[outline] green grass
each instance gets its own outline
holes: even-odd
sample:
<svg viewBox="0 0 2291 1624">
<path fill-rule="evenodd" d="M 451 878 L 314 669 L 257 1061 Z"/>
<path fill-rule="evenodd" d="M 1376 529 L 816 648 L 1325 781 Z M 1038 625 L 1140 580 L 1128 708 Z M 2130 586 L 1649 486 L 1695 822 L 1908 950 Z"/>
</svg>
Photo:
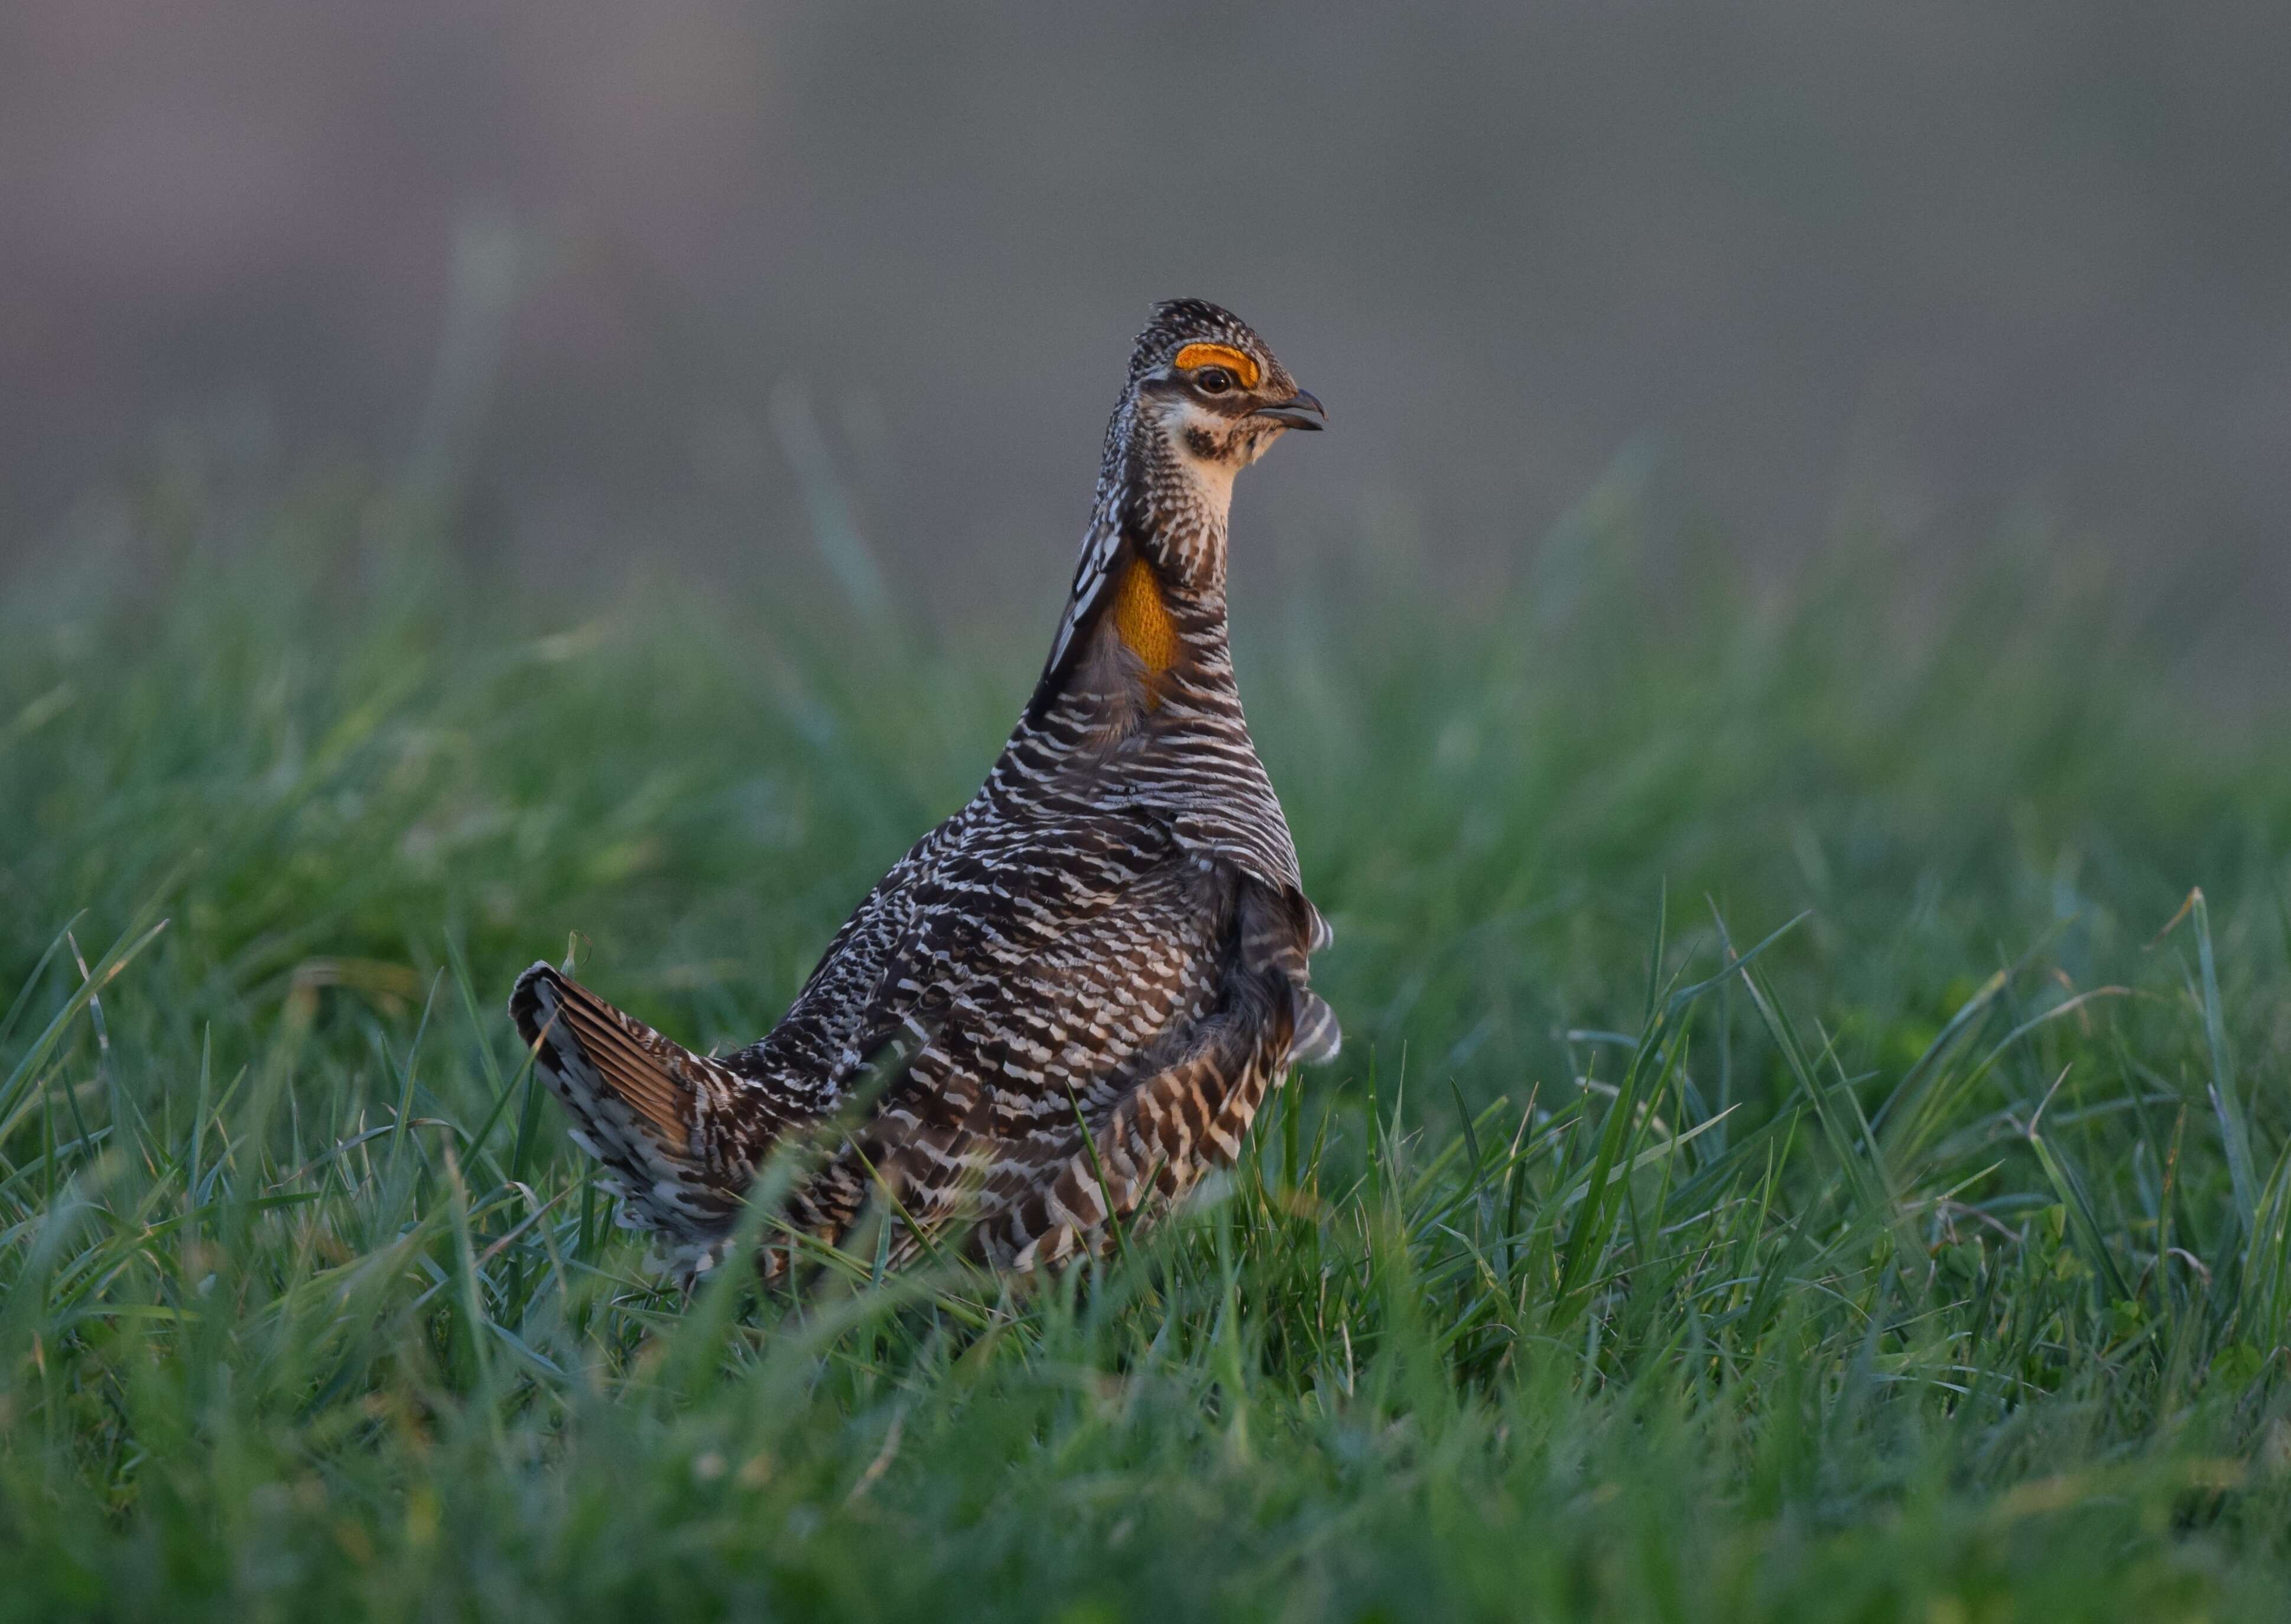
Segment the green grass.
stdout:
<svg viewBox="0 0 2291 1624">
<path fill-rule="evenodd" d="M 761 1031 L 880 867 L 971 789 L 1024 694 L 1054 588 L 1011 634 L 952 645 L 760 589 L 635 590 L 601 617 L 530 607 L 380 502 L 334 491 L 213 540 L 155 502 L 156 564 L 134 585 L 18 583 L 0 612 L 0 1615 L 1043 1618 L 2251 1619 L 2291 1614 L 2291 722 L 2224 719 L 2106 597 L 2023 560 L 1936 597 L 1869 559 L 1775 601 L 1734 590 L 1716 558 L 1643 569 L 1628 500 L 1603 495 L 1538 549 L 1516 592 L 1465 612 L 1427 605 L 1376 557 L 1331 562 L 1303 596 L 1243 592 L 1239 634 L 1253 720 L 1338 942 L 1314 971 L 1347 1026 L 1344 1059 L 1279 1096 L 1232 1179 L 1113 1261 L 1016 1296 L 960 1273 L 879 1281 L 865 1253 L 830 1262 L 802 1298 L 758 1297 L 731 1271 L 689 1308 L 642 1276 L 499 1012 L 512 972 L 579 934 L 583 978 L 676 1034 L 712 1045 Z"/>
</svg>

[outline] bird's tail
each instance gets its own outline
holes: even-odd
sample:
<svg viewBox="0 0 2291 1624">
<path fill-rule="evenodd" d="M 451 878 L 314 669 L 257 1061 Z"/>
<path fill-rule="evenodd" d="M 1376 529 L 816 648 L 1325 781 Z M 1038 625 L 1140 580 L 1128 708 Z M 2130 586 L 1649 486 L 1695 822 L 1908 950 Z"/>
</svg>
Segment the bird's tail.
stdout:
<svg viewBox="0 0 2291 1624">
<path fill-rule="evenodd" d="M 688 1277 L 711 1264 L 728 1236 L 751 1170 L 727 1165 L 711 1146 L 705 1124 L 723 1099 L 746 1086 L 718 1063 L 695 1053 L 611 1005 L 543 962 L 518 976 L 508 1008 L 540 1074 L 573 1117 L 572 1139 L 611 1171 L 604 1184 L 622 1200 L 622 1225 L 658 1233 L 663 1262 Z"/>
</svg>

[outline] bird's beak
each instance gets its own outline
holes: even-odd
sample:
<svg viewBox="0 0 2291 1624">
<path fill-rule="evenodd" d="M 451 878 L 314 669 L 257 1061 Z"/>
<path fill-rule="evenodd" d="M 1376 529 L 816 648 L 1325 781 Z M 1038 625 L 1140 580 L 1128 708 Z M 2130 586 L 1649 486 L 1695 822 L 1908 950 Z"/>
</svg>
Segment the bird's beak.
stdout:
<svg viewBox="0 0 2291 1624">
<path fill-rule="evenodd" d="M 1313 395 L 1300 390 L 1286 400 L 1259 408 L 1250 415 L 1268 420 L 1283 427 L 1316 431 L 1324 428 L 1327 414 L 1321 403 Z"/>
</svg>

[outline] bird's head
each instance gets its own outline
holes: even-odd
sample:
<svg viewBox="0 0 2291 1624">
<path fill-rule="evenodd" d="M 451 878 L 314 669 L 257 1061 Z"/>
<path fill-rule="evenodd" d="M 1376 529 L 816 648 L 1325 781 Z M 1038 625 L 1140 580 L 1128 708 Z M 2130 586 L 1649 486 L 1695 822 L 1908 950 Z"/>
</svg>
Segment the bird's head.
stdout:
<svg viewBox="0 0 2291 1624">
<path fill-rule="evenodd" d="M 1194 299 L 1159 303 L 1132 352 L 1129 379 L 1136 428 L 1163 436 L 1172 452 L 1208 484 L 1228 485 L 1234 474 L 1254 460 L 1288 428 L 1318 430 L 1327 417 L 1318 400 L 1301 389 L 1260 338 L 1236 316 L 1217 306 Z"/>
<path fill-rule="evenodd" d="M 1320 429 L 1326 415 L 1317 399 L 1301 389 L 1260 338 L 1235 316 L 1204 300 L 1179 300 L 1157 304 L 1134 348 L 1123 391 L 1110 421 L 1089 531 L 1045 670 L 1027 714 L 1035 718 L 1063 690 L 1060 683 L 1084 645 L 1077 636 L 1110 604 L 1121 643 L 1154 675 L 1170 669 L 1179 637 L 1166 594 L 1183 589 L 1198 614 L 1210 604 L 1222 615 L 1226 524 L 1234 477 L 1289 428 Z"/>
</svg>

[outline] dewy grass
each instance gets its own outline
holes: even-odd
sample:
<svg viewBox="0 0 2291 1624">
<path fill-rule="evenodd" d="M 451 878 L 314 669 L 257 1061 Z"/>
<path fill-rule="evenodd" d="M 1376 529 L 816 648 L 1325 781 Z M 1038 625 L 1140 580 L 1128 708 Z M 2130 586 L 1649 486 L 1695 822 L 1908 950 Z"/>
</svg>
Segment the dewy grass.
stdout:
<svg viewBox="0 0 2291 1624">
<path fill-rule="evenodd" d="M 821 1256 L 801 1293 L 760 1293 L 730 1270 L 687 1305 L 645 1278 L 498 1011 L 512 971 L 575 938 L 586 977 L 665 1028 L 715 1044 L 760 1032 L 882 863 L 966 793 L 1018 702 L 1025 662 L 876 628 L 864 660 L 784 604 L 705 611 L 643 592 L 608 618 L 543 622 L 420 548 L 374 548 L 372 514 L 314 504 L 231 561 L 190 548 L 162 584 L 77 605 L 20 587 L 0 613 L 0 1614 L 303 1617 L 1811 1618 L 2261 1618 L 2291 1609 L 2291 1118 L 2283 1091 L 2291 1044 L 2291 727 L 2216 731 L 2099 604 L 2006 576 L 1909 638 L 1890 631 L 1883 571 L 1846 571 L 1783 612 L 1713 590 L 1659 608 L 1596 560 L 1467 619 L 1391 600 L 1242 605 L 1251 713 L 1339 943 L 1314 969 L 1347 1024 L 1345 1059 L 1278 1095 L 1230 1178 L 1113 1258 L 1019 1290 L 953 1265 L 884 1279 L 872 1244 Z"/>
</svg>

